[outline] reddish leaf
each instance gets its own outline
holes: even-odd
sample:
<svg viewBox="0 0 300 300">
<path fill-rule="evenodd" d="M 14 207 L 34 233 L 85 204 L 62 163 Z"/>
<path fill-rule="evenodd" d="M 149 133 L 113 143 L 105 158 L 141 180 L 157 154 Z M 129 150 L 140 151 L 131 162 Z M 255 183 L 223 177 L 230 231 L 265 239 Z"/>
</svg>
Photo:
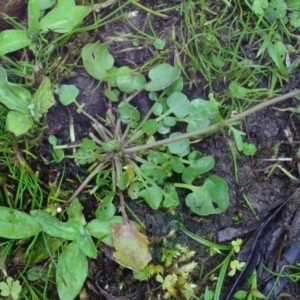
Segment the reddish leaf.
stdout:
<svg viewBox="0 0 300 300">
<path fill-rule="evenodd" d="M 146 236 L 141 233 L 129 222 L 125 222 L 125 225 L 117 224 L 113 224 L 111 227 L 113 231 L 114 245 L 117 251 L 113 253 L 115 258 L 116 258 L 117 262 L 126 267 L 136 271 L 142 270 L 152 259 L 149 250 L 149 242 Z"/>
</svg>

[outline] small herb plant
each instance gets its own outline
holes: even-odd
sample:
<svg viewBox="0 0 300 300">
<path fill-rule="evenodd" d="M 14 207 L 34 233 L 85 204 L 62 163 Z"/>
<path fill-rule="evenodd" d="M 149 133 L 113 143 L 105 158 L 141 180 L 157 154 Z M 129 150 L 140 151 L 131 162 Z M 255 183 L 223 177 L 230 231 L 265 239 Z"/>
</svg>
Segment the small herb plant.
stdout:
<svg viewBox="0 0 300 300">
<path fill-rule="evenodd" d="M 5 283 L 4 281 L 0 282 L 0 288 L 1 292 L 0 295 L 9 299 L 13 299 L 15 300 L 19 299 L 19 295 L 22 289 L 19 280 L 13 281 L 15 280 L 11 277 L 7 277 Z"/>
</svg>

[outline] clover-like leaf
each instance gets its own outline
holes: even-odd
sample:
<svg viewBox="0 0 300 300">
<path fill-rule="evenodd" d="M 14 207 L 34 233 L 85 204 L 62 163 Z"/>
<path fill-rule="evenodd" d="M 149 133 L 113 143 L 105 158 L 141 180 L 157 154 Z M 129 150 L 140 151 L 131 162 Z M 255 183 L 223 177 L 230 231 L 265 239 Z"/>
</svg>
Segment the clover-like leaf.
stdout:
<svg viewBox="0 0 300 300">
<path fill-rule="evenodd" d="M 255 14 L 259 15 L 263 15 L 266 8 L 267 9 L 269 5 L 269 4 L 268 0 L 254 0 L 252 5 L 252 9 Z"/>
<path fill-rule="evenodd" d="M 205 216 L 207 215 L 220 213 L 226 210 L 228 206 L 229 202 L 228 187 L 226 183 L 223 179 L 216 176 L 209 176 L 204 182 L 203 186 L 197 187 L 192 188 L 193 192 L 187 195 L 185 201 L 187 206 L 196 214 Z"/>
<path fill-rule="evenodd" d="M 113 224 L 111 227 L 113 231 L 114 245 L 116 252 L 114 252 L 114 256 L 119 263 L 124 266 L 133 270 L 138 271 L 142 270 L 152 259 L 149 249 L 149 242 L 146 236 L 141 233 L 134 227 L 130 221 L 125 221 L 124 225 L 117 224 Z"/>
<path fill-rule="evenodd" d="M 6 283 L 4 282 L 0 282 L 0 285 L 1 295 L 5 297 L 9 297 L 10 296 L 13 300 L 19 299 L 19 295 L 22 289 L 19 280 L 14 281 L 12 277 L 7 277 L 6 279 Z"/>
<path fill-rule="evenodd" d="M 219 104 L 215 101 L 209 101 L 198 98 L 191 101 L 191 107 L 190 114 L 181 120 L 181 121 L 186 122 L 188 123 L 187 130 L 187 132 L 189 132 L 206 127 L 222 120 L 222 118 L 219 112 L 218 105 Z"/>
<path fill-rule="evenodd" d="M 179 92 L 173 92 L 167 99 L 167 103 L 169 107 L 170 110 L 174 113 L 176 117 L 180 118 L 184 118 L 185 117 L 190 113 L 191 105 L 190 101 L 188 99 L 183 93 Z"/>
<path fill-rule="evenodd" d="M 241 271 L 245 264 L 245 262 L 239 262 L 238 260 L 234 260 L 230 262 L 231 271 L 227 274 L 230 276 L 234 276 L 236 272 L 237 271 Z"/>
</svg>

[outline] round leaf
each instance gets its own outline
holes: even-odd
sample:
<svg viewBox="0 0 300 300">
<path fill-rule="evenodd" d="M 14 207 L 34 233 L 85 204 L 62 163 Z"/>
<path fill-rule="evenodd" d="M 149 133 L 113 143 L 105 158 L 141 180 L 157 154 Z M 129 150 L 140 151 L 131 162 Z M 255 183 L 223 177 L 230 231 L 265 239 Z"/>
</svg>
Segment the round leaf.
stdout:
<svg viewBox="0 0 300 300">
<path fill-rule="evenodd" d="M 186 138 L 173 142 L 167 144 L 169 151 L 173 154 L 179 154 L 185 151 L 189 146 L 189 139 L 187 138 Z M 172 137 L 179 136 L 182 134 L 180 133 L 174 133 L 170 135 L 170 139 Z"/>
<path fill-rule="evenodd" d="M 74 102 L 79 93 L 79 89 L 74 85 L 69 85 L 63 84 L 60 89 L 59 98 L 60 102 L 65 106 L 70 104 Z"/>
<path fill-rule="evenodd" d="M 224 212 L 227 208 L 229 203 L 228 186 L 224 180 L 216 176 L 209 176 L 205 181 L 203 186 L 194 188 L 192 193 L 187 196 L 185 200 L 187 206 L 196 214 L 204 216 Z"/>
<path fill-rule="evenodd" d="M 173 67 L 170 65 L 166 63 L 159 65 L 151 70 L 148 75 L 151 80 L 145 87 L 145 90 L 152 92 L 162 90 L 171 85 L 180 75 L 180 69 Z"/>
<path fill-rule="evenodd" d="M 81 52 L 81 56 L 83 61 L 83 65 L 85 69 L 90 75 L 99 80 L 103 80 L 106 76 L 107 74 L 107 70 L 111 69 L 112 68 L 114 63 L 114 58 L 108 51 L 106 44 L 94 43 L 93 44 L 89 44 L 83 47 L 82 51 Z"/>
<path fill-rule="evenodd" d="M 7 114 L 6 123 L 6 128 L 7 130 L 12 132 L 17 136 L 24 134 L 28 131 L 29 131 L 33 124 L 33 120 L 29 114 L 24 114 L 20 112 L 16 111 L 11 111 Z"/>
<path fill-rule="evenodd" d="M 132 69 L 126 66 L 123 66 L 117 70 L 116 79 L 117 85 L 120 90 L 125 93 L 130 94 L 134 92 L 136 90 L 142 88 L 145 84 L 146 82 L 144 76 L 140 74 L 134 74 Z"/>
<path fill-rule="evenodd" d="M 153 210 L 157 210 L 159 207 L 162 200 L 162 189 L 157 186 L 152 186 L 154 187 L 149 187 L 145 189 L 140 191 L 140 196 L 146 200 L 146 201 Z"/>
<path fill-rule="evenodd" d="M 191 105 L 190 102 L 186 96 L 180 92 L 175 92 L 169 96 L 167 100 L 167 104 L 168 104 L 170 110 L 174 113 L 176 117 L 181 118 L 183 118 L 187 116 L 190 112 Z"/>
</svg>

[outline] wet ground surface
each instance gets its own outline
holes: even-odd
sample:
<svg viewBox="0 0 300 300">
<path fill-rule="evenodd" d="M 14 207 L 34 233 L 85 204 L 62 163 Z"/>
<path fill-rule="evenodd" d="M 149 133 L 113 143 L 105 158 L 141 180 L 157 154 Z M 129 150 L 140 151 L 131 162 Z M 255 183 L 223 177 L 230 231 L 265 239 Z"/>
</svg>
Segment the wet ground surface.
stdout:
<svg viewBox="0 0 300 300">
<path fill-rule="evenodd" d="M 194 234 L 216 242 L 226 243 L 235 238 L 243 238 L 246 250 L 245 259 L 254 246 L 247 244 L 254 237 L 260 225 L 245 201 L 245 195 L 262 221 L 296 191 L 298 186 L 298 181 L 289 179 L 279 168 L 266 180 L 274 161 L 266 161 L 274 156 L 274 146 L 279 144 L 277 157 L 294 158 L 299 146 L 299 120 L 289 112 L 283 112 L 270 107 L 248 117 L 242 122 L 241 129 L 247 133 L 246 141 L 253 143 L 259 150 L 255 157 L 237 156 L 238 182 L 235 177 L 233 166 L 233 159 L 229 144 L 233 139 L 226 130 L 216 133 L 193 146 L 204 153 L 215 157 L 216 165 L 209 174 L 215 174 L 223 178 L 229 186 L 230 204 L 226 212 L 215 216 L 201 218 L 194 215 L 187 209 L 183 201 L 177 210 L 182 216 L 184 225 Z M 159 284 L 152 278 L 144 283 L 134 279 L 131 271 L 120 267 L 112 258 L 112 249 L 100 245 L 98 259 L 90 260 L 88 280 L 85 287 L 89 299 L 126 300 L 161 299 L 163 293 L 159 288 Z M 46 157 L 50 157 L 51 149 L 47 143 L 47 136 L 52 134 L 58 137 L 61 143 L 68 143 L 70 115 L 73 116 L 76 135 L 76 139 L 80 140 L 88 134 L 91 124 L 87 118 L 77 113 L 75 107 L 67 108 L 59 104 L 49 110 L 47 118 L 48 128 L 36 151 Z M 270 257 L 274 257 L 282 246 L 281 253 L 297 240 L 299 223 L 295 209 L 290 211 L 284 207 L 283 212 L 278 213 L 278 217 L 268 224 L 266 231 L 273 231 L 278 228 L 284 228 L 280 235 L 262 235 L 257 237 L 265 243 L 257 250 L 271 268 L 276 269 L 274 261 L 270 262 Z M 108 104 L 103 95 L 103 86 L 99 85 L 80 68 L 74 78 L 64 80 L 63 83 L 74 84 L 80 89 L 79 102 L 85 104 L 85 110 L 93 116 L 105 114 Z M 116 66 L 140 66 L 158 54 L 145 40 L 141 47 L 133 48 L 131 41 L 111 41 L 109 48 L 116 61 Z M 150 239 L 167 235 L 174 216 L 163 210 L 153 211 L 146 204 L 128 201 L 129 205 L 144 223 L 147 229 L 146 233 Z M 167 21 L 148 15 L 140 10 L 138 16 L 131 19 L 133 25 L 146 32 L 150 30 L 145 20 L 150 17 L 154 28 L 160 38 L 166 39 L 172 26 L 178 24 L 179 14 L 172 11 Z M 182 245 L 186 245 L 197 252 L 194 259 L 200 266 L 204 265 L 206 271 L 211 270 L 225 257 L 225 253 L 211 257 L 207 249 L 190 239 L 179 231 L 174 239 Z M 78 175 L 84 178 L 88 172 L 79 169 L 71 160 L 66 160 L 64 164 L 46 166 L 39 164 L 44 182 L 53 182 L 56 175 L 66 167 L 66 178 L 73 179 Z M 135 33 L 131 26 L 121 20 L 108 25 L 97 32 L 96 39 L 103 43 L 112 40 L 120 33 Z M 87 219 L 91 218 L 97 206 L 97 201 L 83 193 L 80 197 Z M 296 299 L 300 292 L 299 283 L 288 283 L 281 292 L 287 296 L 279 299 Z M 143 115 L 148 111 L 150 105 L 146 94 L 141 93 L 133 102 Z M 184 90 L 190 100 L 201 96 L 206 99 L 210 89 L 203 89 L 199 86 Z M 193 282 L 198 285 L 196 295 L 200 296 L 204 291 L 206 285 L 213 286 L 214 282 L 208 279 L 204 282 L 198 279 L 199 267 L 193 274 Z M 298 179 L 299 174 L 296 160 L 279 163 Z M 262 291 L 271 275 L 262 269 L 262 259 L 260 258 L 259 287 Z M 300 86 L 296 75 L 286 86 L 286 91 Z M 226 281 L 222 295 L 227 295 L 236 278 Z M 295 104 L 291 101 L 276 105 L 277 108 L 289 107 Z M 285 133 L 289 128 L 294 141 L 290 142 Z M 238 215 L 242 216 L 241 224 L 232 220 Z M 171 64 L 175 56 L 173 51 L 167 58 Z M 268 248 L 273 238 L 277 241 L 272 249 Z M 284 244 L 278 243 L 290 231 Z M 152 1 L 151 7 L 159 5 L 161 1 Z M 62 187 L 68 189 L 73 186 L 65 182 Z M 53 174 L 47 173 L 52 167 L 57 173 Z M 158 243 L 153 243 L 152 247 L 154 252 Z M 296 214 L 296 218 L 290 218 L 292 212 Z M 224 86 L 218 82 L 221 91 Z M 177 1 L 169 1 L 171 6 Z M 203 80 L 199 74 L 199 81 Z M 130 7 L 125 10 L 130 12 Z"/>
</svg>

